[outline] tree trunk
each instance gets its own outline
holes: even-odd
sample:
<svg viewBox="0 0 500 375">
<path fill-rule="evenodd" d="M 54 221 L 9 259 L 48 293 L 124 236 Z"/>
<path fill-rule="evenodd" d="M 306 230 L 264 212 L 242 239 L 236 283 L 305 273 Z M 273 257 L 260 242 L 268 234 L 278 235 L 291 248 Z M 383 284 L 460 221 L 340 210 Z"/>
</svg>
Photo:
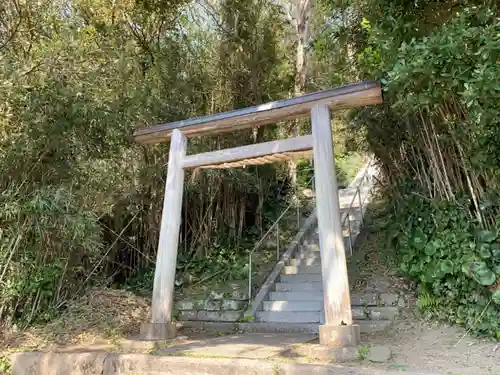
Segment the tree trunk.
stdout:
<svg viewBox="0 0 500 375">
<path fill-rule="evenodd" d="M 297 97 L 303 95 L 306 91 L 307 67 L 307 44 L 309 36 L 309 28 L 310 0 L 292 0 L 289 6 L 288 15 L 290 21 L 295 30 L 297 45 L 296 50 L 295 73 L 294 95 Z M 289 175 L 292 186 L 296 188 L 297 182 L 297 165 L 292 159 L 289 163 Z M 300 119 L 294 121 L 292 132 L 294 136 L 299 136 L 301 133 L 302 123 Z"/>
</svg>

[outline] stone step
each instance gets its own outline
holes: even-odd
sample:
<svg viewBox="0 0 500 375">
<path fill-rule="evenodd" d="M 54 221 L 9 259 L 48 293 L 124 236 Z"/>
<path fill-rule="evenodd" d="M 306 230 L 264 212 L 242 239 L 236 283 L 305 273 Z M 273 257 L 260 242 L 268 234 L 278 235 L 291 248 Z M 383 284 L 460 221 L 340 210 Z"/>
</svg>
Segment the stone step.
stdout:
<svg viewBox="0 0 500 375">
<path fill-rule="evenodd" d="M 235 322 L 241 319 L 244 315 L 244 311 L 205 311 L 189 310 L 185 310 L 180 312 L 180 320 L 185 321 L 203 321 L 226 322 Z"/>
<path fill-rule="evenodd" d="M 317 257 L 307 257 L 304 255 L 303 259 L 299 258 L 295 258 L 290 260 L 289 263 L 290 266 L 321 266 L 321 260 L 319 256 Z"/>
<path fill-rule="evenodd" d="M 264 301 L 264 311 L 257 311 L 256 320 L 260 322 L 295 323 L 319 323 L 321 317 L 322 301 L 296 301 L 292 302 L 284 301 Z M 243 315 L 244 311 L 222 311 L 218 312 L 212 311 L 202 311 L 188 310 L 186 311 L 181 311 L 180 319 L 184 321 L 204 321 L 233 322 L 238 321 Z M 358 307 L 352 306 L 352 316 L 354 320 L 365 321 L 393 321 L 398 314 L 398 307 Z"/>
<path fill-rule="evenodd" d="M 398 294 L 390 293 L 361 293 L 357 294 L 351 294 L 351 304 L 358 306 L 398 306 L 399 298 Z"/>
<path fill-rule="evenodd" d="M 302 274 L 313 274 L 320 273 L 322 272 L 321 265 L 303 265 L 299 267 L 298 272 Z"/>
<path fill-rule="evenodd" d="M 386 306 L 398 306 L 403 307 L 405 306 L 405 302 L 404 297 L 394 293 L 380 293 L 379 296 L 379 305 Z"/>
<path fill-rule="evenodd" d="M 322 281 L 316 281 L 314 282 L 297 282 L 299 283 L 288 282 L 282 283 L 284 282 L 276 283 L 275 286 L 275 292 L 309 292 L 313 291 L 322 292 L 323 288 Z"/>
<path fill-rule="evenodd" d="M 371 320 L 368 318 L 368 314 L 366 311 L 364 307 L 353 307 L 351 308 L 352 314 L 352 319 L 359 320 Z"/>
<path fill-rule="evenodd" d="M 256 321 L 259 322 L 287 323 L 319 323 L 321 318 L 321 312 L 317 311 L 299 311 L 301 312 L 294 311 L 290 312 L 276 311 L 257 311 L 256 316 Z"/>
<path fill-rule="evenodd" d="M 221 322 L 193 321 L 182 321 L 182 327 L 217 332 L 225 332 L 232 333 L 236 329 L 243 332 L 268 333 L 319 333 L 319 323 L 278 323 L 256 322 L 235 323 Z M 393 323 L 389 321 L 358 321 L 354 320 L 353 323 L 359 325 L 361 333 L 370 333 L 382 331 L 388 328 Z"/>
<path fill-rule="evenodd" d="M 256 314 L 256 322 L 281 323 L 319 323 L 321 319 L 322 311 L 290 311 L 282 310 L 280 311 L 258 311 Z M 362 308 L 354 307 L 352 309 L 352 314 L 353 320 L 360 321 L 383 321 L 391 323 L 395 319 L 398 314 L 397 308 L 393 307 L 385 307 L 381 308 L 375 307 L 367 310 Z M 316 306 L 312 306 L 311 308 L 316 308 Z"/>
<path fill-rule="evenodd" d="M 287 292 L 289 291 L 281 292 L 269 292 L 269 300 L 272 301 L 323 301 L 324 296 L 322 290 L 312 290 L 307 292 Z"/>
<path fill-rule="evenodd" d="M 282 269 L 281 273 L 284 275 L 288 275 L 307 274 L 321 274 L 321 266 L 295 266 L 289 265 L 291 266 L 286 266 Z"/>
<path fill-rule="evenodd" d="M 294 312 L 298 313 L 303 312 L 321 312 L 323 308 L 323 300 L 306 300 L 308 301 L 301 300 L 289 301 L 279 300 L 263 301 L 263 311 L 270 312 Z M 362 320 L 394 320 L 399 311 L 397 307 L 392 306 L 382 307 L 352 306 L 352 315 L 353 319 Z"/>
<path fill-rule="evenodd" d="M 302 260 L 313 261 L 317 261 L 321 262 L 320 252 L 315 252 L 311 254 L 309 253 L 305 253 L 299 252 L 295 254 L 295 259 L 302 261 Z"/>
<path fill-rule="evenodd" d="M 323 301 L 319 300 L 299 301 L 288 301 L 281 300 L 277 301 L 263 301 L 263 311 L 284 312 L 298 312 L 321 311 L 323 307 Z"/>
<path fill-rule="evenodd" d="M 304 243 L 319 243 L 319 233 L 316 232 L 317 228 L 316 229 L 316 230 L 311 232 L 304 241 Z"/>
<path fill-rule="evenodd" d="M 361 321 L 353 320 L 353 324 L 356 324 L 360 326 L 360 329 L 361 333 L 371 333 L 383 331 L 393 324 L 393 322 L 389 320 L 374 321 L 372 320 L 365 320 Z"/>
<path fill-rule="evenodd" d="M 303 252 L 299 251 L 294 255 L 294 259 L 302 260 L 303 259 L 311 259 L 308 261 L 312 261 L 318 259 L 318 263 L 313 265 L 320 265 L 321 259 L 319 250 L 311 250 Z M 351 248 L 353 253 L 355 251 L 354 247 L 358 234 L 353 232 L 352 239 L 352 246 L 347 236 L 344 241 L 344 249 L 347 256 L 351 256 Z M 291 263 L 290 263 L 290 265 L 296 265 Z"/>
<path fill-rule="evenodd" d="M 176 309 L 181 310 L 199 310 L 214 311 L 237 310 L 241 310 L 245 308 L 247 304 L 247 301 L 225 300 L 191 300 L 185 299 L 187 300 L 182 300 L 175 303 Z"/>
<path fill-rule="evenodd" d="M 307 256 L 320 256 L 320 252 L 319 245 L 308 245 L 311 247 L 303 249 L 298 249 L 297 254 L 303 254 Z"/>
<path fill-rule="evenodd" d="M 320 254 L 319 239 L 317 240 L 313 240 L 307 243 L 302 244 L 299 248 L 297 254 L 304 254 L 308 256 L 318 255 Z M 348 233 L 345 233 L 344 240 L 344 249 L 348 249 L 350 245 Z M 353 245 L 358 231 L 353 230 L 356 228 L 351 227 L 352 231 L 352 237 Z"/>
<path fill-rule="evenodd" d="M 278 323 L 256 322 L 252 322 L 250 323 L 244 323 L 239 325 L 238 328 L 245 332 L 258 333 L 312 333 L 319 334 L 319 324 L 315 323 Z"/>
<path fill-rule="evenodd" d="M 269 301 L 323 301 L 324 296 L 323 293 L 322 283 L 318 282 L 316 283 L 299 284 L 281 283 L 277 283 L 275 286 L 276 292 L 269 292 Z M 396 294 L 382 293 L 383 294 L 372 293 L 356 293 L 351 295 L 351 305 L 363 307 L 388 306 L 386 307 L 397 306 L 400 297 Z"/>
<path fill-rule="evenodd" d="M 299 252 L 303 253 L 312 252 L 318 252 L 320 251 L 319 242 L 315 241 L 315 243 L 302 244 L 299 248 Z"/>
<path fill-rule="evenodd" d="M 280 281 L 283 283 L 292 283 L 317 282 L 322 281 L 321 274 L 296 274 L 292 275 L 280 275 Z"/>
<path fill-rule="evenodd" d="M 264 322 L 252 322 L 248 323 L 239 323 L 237 328 L 245 332 L 266 333 L 312 333 L 319 334 L 319 323 L 280 323 L 270 322 L 272 323 Z M 353 324 L 359 325 L 361 333 L 371 333 L 383 331 L 393 323 L 389 321 L 377 321 L 353 320 Z"/>
<path fill-rule="evenodd" d="M 351 301 L 351 305 L 354 306 L 377 306 L 378 304 L 378 295 L 375 293 L 365 293 L 361 294 L 352 294 L 350 295 Z"/>
</svg>

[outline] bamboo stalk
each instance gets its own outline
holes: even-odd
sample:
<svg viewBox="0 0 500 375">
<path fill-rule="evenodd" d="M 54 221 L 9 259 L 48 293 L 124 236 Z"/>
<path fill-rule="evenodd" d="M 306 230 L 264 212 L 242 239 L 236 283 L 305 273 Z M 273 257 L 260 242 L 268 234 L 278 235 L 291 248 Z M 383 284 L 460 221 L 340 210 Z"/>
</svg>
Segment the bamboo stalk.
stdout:
<svg viewBox="0 0 500 375">
<path fill-rule="evenodd" d="M 446 166 L 441 150 L 437 136 L 435 127 L 431 117 L 430 121 L 431 127 L 431 129 L 433 134 L 438 156 L 442 167 L 442 171 L 444 176 L 444 183 L 448 191 L 450 198 L 454 200 L 455 198 L 452 187 L 451 186 Z M 430 112 L 429 110 L 428 108 L 428 112 Z"/>
<path fill-rule="evenodd" d="M 463 149 L 461 145 L 455 137 L 454 136 L 454 140 L 456 145 L 459 152 L 460 159 L 462 163 L 464 172 L 469 190 L 475 207 L 475 213 L 478 220 L 480 224 L 484 226 L 484 220 L 481 213 L 480 207 L 478 202 L 477 197 L 474 191 L 469 174 L 467 170 L 467 166 L 465 160 Z"/>
<path fill-rule="evenodd" d="M 0 276 L 0 285 L 8 269 L 9 265 L 16 250 L 19 245 L 19 243 L 22 238 L 21 234 L 18 234 L 14 241 L 14 239 L 13 239 L 10 246 L 10 250 L 8 258 L 3 268 L 2 273 Z"/>
<path fill-rule="evenodd" d="M 449 201 L 450 198 L 448 192 L 445 185 L 443 181 L 444 180 L 442 172 L 436 156 L 433 143 L 430 136 L 427 123 L 424 119 L 421 111 L 418 111 L 422 122 L 425 135 L 424 142 L 429 152 L 429 159 L 432 165 L 432 171 L 435 175 L 434 180 L 435 184 L 434 185 L 436 189 L 439 189 L 439 195 L 441 196 L 444 194 Z"/>
</svg>

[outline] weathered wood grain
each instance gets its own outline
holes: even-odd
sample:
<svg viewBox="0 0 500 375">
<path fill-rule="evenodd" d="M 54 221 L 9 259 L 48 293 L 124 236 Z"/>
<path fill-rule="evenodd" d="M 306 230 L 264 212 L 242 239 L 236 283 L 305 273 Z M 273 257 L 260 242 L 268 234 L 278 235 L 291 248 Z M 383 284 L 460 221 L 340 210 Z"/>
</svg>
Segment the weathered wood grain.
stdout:
<svg viewBox="0 0 500 375">
<path fill-rule="evenodd" d="M 352 325 L 352 317 L 346 260 L 341 222 L 334 156 L 332 132 L 328 105 L 322 104 L 316 104 L 311 111 L 312 130 L 314 142 L 313 150 L 314 156 L 315 181 L 317 202 L 317 211 L 324 297 L 325 325 L 339 326 L 343 324 Z"/>
<path fill-rule="evenodd" d="M 167 175 L 158 247 L 153 290 L 152 313 L 151 323 L 171 323 L 173 304 L 173 299 L 177 256 L 181 218 L 182 198 L 183 194 L 184 172 L 181 163 L 186 153 L 187 145 L 187 138 L 178 130 L 174 130 L 170 147 Z"/>
<path fill-rule="evenodd" d="M 259 105 L 233 111 L 165 124 L 139 129 L 134 134 L 135 141 L 145 144 L 157 143 L 169 140 L 174 129 L 179 129 L 187 136 L 213 134 L 264 125 L 308 115 L 314 104 L 324 104 L 335 110 L 382 103 L 381 87 L 377 82 L 370 81 L 313 93 L 298 97 Z"/>
<path fill-rule="evenodd" d="M 252 158 L 281 153 L 295 151 L 302 151 L 312 149 L 313 142 L 312 135 L 306 135 L 287 139 L 255 144 L 228 149 L 219 150 L 215 151 L 185 156 L 182 162 L 183 168 L 193 168 L 208 165 L 214 165 Z"/>
</svg>

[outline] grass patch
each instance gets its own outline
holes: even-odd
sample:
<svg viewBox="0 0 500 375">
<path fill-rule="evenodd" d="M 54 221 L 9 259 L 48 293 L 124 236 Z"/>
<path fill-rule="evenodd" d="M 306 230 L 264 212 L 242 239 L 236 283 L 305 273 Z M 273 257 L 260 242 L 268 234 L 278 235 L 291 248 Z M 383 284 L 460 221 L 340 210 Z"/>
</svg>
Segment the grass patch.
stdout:
<svg viewBox="0 0 500 375">
<path fill-rule="evenodd" d="M 358 358 L 359 360 L 363 360 L 367 358 L 370 350 L 370 346 L 365 344 L 361 345 L 360 344 L 358 351 Z"/>
<path fill-rule="evenodd" d="M 10 373 L 11 367 L 10 359 L 7 357 L 0 354 L 0 374 L 6 374 Z"/>
</svg>

